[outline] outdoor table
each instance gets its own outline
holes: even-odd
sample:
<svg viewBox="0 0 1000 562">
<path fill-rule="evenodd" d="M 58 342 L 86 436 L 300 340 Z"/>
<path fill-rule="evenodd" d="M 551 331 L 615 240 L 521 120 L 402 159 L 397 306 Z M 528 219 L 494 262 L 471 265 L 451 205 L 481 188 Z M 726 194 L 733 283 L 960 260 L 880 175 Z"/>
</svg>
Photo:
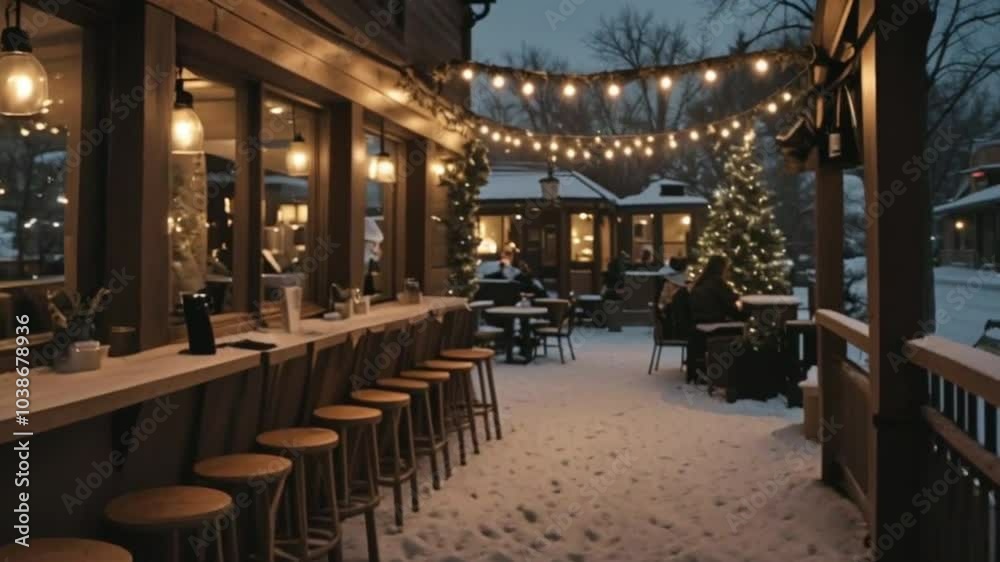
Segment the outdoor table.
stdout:
<svg viewBox="0 0 1000 562">
<path fill-rule="evenodd" d="M 797 297 L 790 295 L 746 295 L 740 299 L 744 307 L 744 311 L 751 315 L 759 315 L 767 311 L 777 312 L 779 316 L 775 319 L 777 323 L 782 324 L 787 321 L 796 319 L 801 300 Z"/>
<path fill-rule="evenodd" d="M 600 294 L 582 294 L 577 296 L 577 300 L 582 318 L 592 323 L 594 314 L 600 309 L 603 298 Z"/>
<path fill-rule="evenodd" d="M 485 309 L 485 313 L 502 321 L 506 343 L 506 362 L 526 364 L 532 362 L 534 351 L 534 344 L 531 332 L 530 319 L 548 315 L 548 309 L 541 307 L 504 306 Z M 523 361 L 516 361 L 514 357 L 514 346 L 515 342 L 514 331 L 515 319 L 520 321 L 521 334 L 520 341 L 522 353 L 524 357 Z"/>
</svg>

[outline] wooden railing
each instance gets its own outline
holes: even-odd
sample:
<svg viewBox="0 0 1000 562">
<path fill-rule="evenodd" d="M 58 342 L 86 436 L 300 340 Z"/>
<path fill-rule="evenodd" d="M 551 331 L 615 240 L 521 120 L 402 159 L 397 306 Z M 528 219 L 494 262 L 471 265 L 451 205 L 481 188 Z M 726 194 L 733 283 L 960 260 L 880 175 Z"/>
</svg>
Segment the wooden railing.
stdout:
<svg viewBox="0 0 1000 562">
<path fill-rule="evenodd" d="M 998 448 L 996 407 L 1000 402 L 1000 356 L 937 337 L 931 336 L 907 342 L 906 351 L 912 362 L 927 371 L 929 403 L 920 410 L 927 429 L 927 439 L 921 459 L 922 484 L 926 498 L 919 507 L 922 529 L 934 532 L 921 532 L 921 562 L 975 562 L 1000 559 L 1000 461 Z"/>
<path fill-rule="evenodd" d="M 824 466 L 824 479 L 842 489 L 861 509 L 871 524 L 869 492 L 872 479 L 869 473 L 870 442 L 872 438 L 872 390 L 868 374 L 863 367 L 847 359 L 844 343 L 848 343 L 867 353 L 870 347 L 868 325 L 832 310 L 818 310 L 816 317 L 821 352 L 818 364 L 820 371 L 820 390 L 823 401 L 822 417 L 831 428 L 823 435 L 824 459 L 829 466 Z"/>
</svg>

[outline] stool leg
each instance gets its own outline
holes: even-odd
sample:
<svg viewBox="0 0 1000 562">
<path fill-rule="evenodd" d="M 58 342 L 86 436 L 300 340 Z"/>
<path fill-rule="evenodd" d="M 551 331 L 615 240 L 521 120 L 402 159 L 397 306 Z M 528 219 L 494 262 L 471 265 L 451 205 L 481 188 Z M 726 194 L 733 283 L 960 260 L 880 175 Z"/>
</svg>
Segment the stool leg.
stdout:
<svg viewBox="0 0 1000 562">
<path fill-rule="evenodd" d="M 459 376 L 453 376 L 447 385 L 451 386 L 448 390 L 452 402 L 448 405 L 448 414 L 452 426 L 457 432 L 459 444 L 459 449 L 460 465 L 464 466 L 467 464 L 466 457 L 466 447 L 464 437 L 464 430 L 459 419 L 459 414 L 457 410 L 457 399 L 460 394 L 462 384 Z"/>
<path fill-rule="evenodd" d="M 443 442 L 443 457 L 445 473 L 445 478 L 450 479 L 452 471 L 450 453 L 450 445 L 448 437 L 448 432 L 446 424 L 445 399 L 445 383 L 436 385 L 436 391 L 438 403 L 438 412 L 437 412 L 441 438 Z"/>
<path fill-rule="evenodd" d="M 409 453 L 409 462 L 412 469 L 412 474 L 410 480 L 412 508 L 413 512 L 419 512 L 419 496 L 418 473 L 418 468 L 416 456 L 416 451 L 413 420 L 411 407 L 406 407 L 407 436 L 408 440 L 407 448 Z M 431 450 L 433 454 L 433 446 Z"/>
<path fill-rule="evenodd" d="M 498 440 L 502 440 L 502 433 L 499 410 L 499 404 L 495 384 L 493 369 L 493 363 L 492 359 L 487 359 L 486 364 L 487 378 L 489 386 L 491 399 L 492 410 L 494 418 L 495 432 Z"/>
<path fill-rule="evenodd" d="M 378 539 L 376 523 L 374 513 L 374 507 L 364 513 L 367 539 L 368 553 L 368 558 L 369 562 L 379 562 L 380 559 L 378 543 Z"/>
<path fill-rule="evenodd" d="M 181 562 L 180 547 L 180 542 L 179 531 L 172 531 L 168 540 L 168 547 L 167 558 L 168 562 Z"/>
<path fill-rule="evenodd" d="M 342 505 L 346 507 L 350 505 L 351 497 L 351 479 L 352 475 L 349 465 L 349 430 L 345 429 L 340 435 L 341 441 L 339 453 L 341 461 L 340 464 L 342 470 L 341 474 L 342 478 L 342 491 L 340 499 Z M 359 446 L 363 443 L 359 438 Z"/>
<path fill-rule="evenodd" d="M 439 490 L 441 487 L 440 475 L 437 460 L 437 453 L 436 448 L 437 444 L 437 440 L 435 436 L 434 419 L 434 415 L 431 403 L 431 391 L 430 389 L 423 395 L 424 401 L 424 410 L 426 414 L 426 424 L 430 448 L 430 459 L 432 474 L 432 485 L 435 490 Z"/>
<path fill-rule="evenodd" d="M 295 512 L 296 534 L 299 541 L 299 555 L 301 560 L 309 560 L 308 523 L 307 507 L 306 459 L 302 458 L 295 461 L 293 466 L 294 496 L 292 499 L 292 505 Z"/>
<path fill-rule="evenodd" d="M 333 451 L 328 451 L 323 456 L 321 463 L 323 467 L 324 477 L 327 481 L 327 485 L 325 489 L 328 495 L 326 499 L 329 503 L 330 507 L 330 520 L 331 518 L 330 530 L 334 535 L 338 550 L 342 542 L 342 533 L 340 524 L 336 493 L 336 482 L 333 455 Z"/>
<path fill-rule="evenodd" d="M 256 559 L 262 562 L 274 562 L 275 537 L 276 509 L 280 504 L 281 490 L 285 478 L 278 482 L 274 493 L 269 489 L 262 491 L 261 497 L 255 501 L 256 525 L 259 538 L 257 545 Z"/>
<path fill-rule="evenodd" d="M 485 379 L 482 361 L 476 361 L 476 367 L 479 380 L 479 387 L 481 396 L 481 400 L 483 408 L 485 437 L 487 441 L 491 441 L 492 439 L 490 426 L 488 418 L 489 414 L 489 405 L 490 403 L 487 396 L 488 390 Z"/>
<path fill-rule="evenodd" d="M 401 446 L 399 436 L 401 415 L 399 410 L 394 410 L 391 414 L 389 429 L 391 433 L 393 461 L 393 476 L 392 481 L 394 502 L 395 520 L 397 526 L 402 527 L 403 523 L 402 493 L 401 470 L 402 455 L 401 454 Z"/>
<path fill-rule="evenodd" d="M 225 560 L 227 562 L 240 562 L 239 551 L 239 541 L 236 524 L 236 520 L 234 517 L 228 530 L 228 545 L 227 554 Z"/>
<path fill-rule="evenodd" d="M 379 493 L 378 481 L 380 477 L 379 452 L 377 429 L 377 425 L 369 425 L 369 432 L 370 439 L 366 447 L 369 453 L 369 469 L 367 470 L 370 494 L 376 497 Z M 380 558 L 378 543 L 378 538 L 374 507 L 364 513 L 367 541 L 369 562 L 379 562 Z"/>
<path fill-rule="evenodd" d="M 474 409 L 473 404 L 474 398 L 473 394 L 471 372 L 463 372 L 462 381 L 464 389 L 466 414 L 469 420 L 471 437 L 473 444 L 473 450 L 474 454 L 480 454 Z"/>
</svg>

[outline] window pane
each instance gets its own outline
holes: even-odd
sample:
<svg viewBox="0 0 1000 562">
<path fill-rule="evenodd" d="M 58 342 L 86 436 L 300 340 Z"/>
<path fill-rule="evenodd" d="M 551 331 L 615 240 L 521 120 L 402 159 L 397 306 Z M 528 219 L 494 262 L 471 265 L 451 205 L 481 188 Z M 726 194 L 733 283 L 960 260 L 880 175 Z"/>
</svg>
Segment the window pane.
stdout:
<svg viewBox="0 0 1000 562">
<path fill-rule="evenodd" d="M 265 300 L 280 300 L 282 288 L 292 286 L 307 287 L 307 272 L 301 267 L 308 251 L 309 193 L 315 181 L 316 142 L 318 126 L 318 114 L 311 109 L 282 98 L 270 96 L 265 99 L 264 131 L 262 130 L 264 178 L 262 265 Z"/>
<path fill-rule="evenodd" d="M 32 333 L 47 331 L 51 327 L 45 291 L 63 286 L 65 269 L 64 238 L 76 233 L 67 232 L 66 211 L 69 200 L 80 184 L 79 172 L 80 152 L 67 150 L 81 136 L 81 86 L 83 33 L 81 27 L 45 14 L 47 24 L 39 27 L 32 37 L 34 53 L 46 69 L 49 83 L 49 101 L 41 114 L 27 118 L 11 118 L 0 116 L 0 288 L 0 338 L 13 337 L 13 315 L 28 314 Z M 37 10 L 24 5 L 22 18 L 30 22 L 40 14 Z"/>
<path fill-rule="evenodd" d="M 632 216 L 633 244 L 632 243 L 631 256 L 632 260 L 639 260 L 642 255 L 646 252 L 653 253 L 653 218 L 651 215 L 639 214 Z"/>
<path fill-rule="evenodd" d="M 664 214 L 662 218 L 663 254 L 664 259 L 668 259 L 672 257 L 685 257 L 687 253 L 687 242 L 691 226 L 691 216 L 688 214 Z"/>
<path fill-rule="evenodd" d="M 171 290 L 174 314 L 182 317 L 182 294 L 205 290 L 212 296 L 214 314 L 232 310 L 232 284 L 233 222 L 232 205 L 236 175 L 235 158 L 237 114 L 234 88 L 208 80 L 185 70 L 184 89 L 193 96 L 192 109 L 203 132 L 203 146 L 188 147 L 187 131 L 198 128 L 191 116 L 179 109 L 175 110 L 172 132 L 174 142 L 170 162 L 172 196 L 168 222 L 171 239 Z"/>
<path fill-rule="evenodd" d="M 577 262 L 592 262 L 594 258 L 594 218 L 592 214 L 587 213 L 571 214 L 571 251 L 572 261 Z"/>
<path fill-rule="evenodd" d="M 392 298 L 395 293 L 393 267 L 395 257 L 393 244 L 392 227 L 395 210 L 394 199 L 397 184 L 387 184 L 369 180 L 366 189 L 366 207 L 364 264 L 365 278 L 363 290 L 364 294 L 380 298 Z M 373 157 L 382 152 L 382 144 L 379 135 L 366 135 L 368 156 Z M 384 148 L 391 159 L 396 160 L 398 152 L 398 144 L 387 139 Z M 397 178 L 400 171 L 397 164 Z"/>
<path fill-rule="evenodd" d="M 480 243 L 477 252 L 480 258 L 496 257 L 506 242 L 506 238 L 504 230 L 504 217 L 497 215 L 493 216 L 481 216 L 479 219 L 479 233 Z"/>
</svg>

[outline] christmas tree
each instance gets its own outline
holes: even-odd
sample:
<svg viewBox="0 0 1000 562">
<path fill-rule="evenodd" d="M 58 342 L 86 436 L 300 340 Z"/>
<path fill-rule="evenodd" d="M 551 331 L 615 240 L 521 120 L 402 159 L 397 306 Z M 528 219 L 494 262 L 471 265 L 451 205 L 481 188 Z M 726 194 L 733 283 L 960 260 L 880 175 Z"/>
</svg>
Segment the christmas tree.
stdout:
<svg viewBox="0 0 1000 562">
<path fill-rule="evenodd" d="M 743 138 L 743 142 L 734 142 L 728 147 L 723 184 L 714 194 L 714 200 L 709 210 L 708 223 L 698 242 L 699 261 L 695 269 L 699 273 L 711 255 L 719 255 L 728 258 L 730 265 L 729 278 L 735 290 L 741 294 L 786 294 L 790 293 L 789 266 L 785 248 L 785 237 L 776 224 L 768 189 L 758 180 L 762 167 L 755 161 L 753 152 L 754 134 L 750 133 Z"/>
<path fill-rule="evenodd" d="M 464 156 L 447 164 L 445 173 L 441 179 L 441 185 L 447 189 L 449 205 L 449 214 L 443 220 L 447 230 L 449 277 L 449 294 L 473 298 L 479 286 L 476 275 L 476 251 L 480 242 L 477 236 L 476 222 L 479 210 L 478 201 L 480 189 L 487 183 L 490 172 L 487 150 L 477 139 L 465 144 Z"/>
</svg>

